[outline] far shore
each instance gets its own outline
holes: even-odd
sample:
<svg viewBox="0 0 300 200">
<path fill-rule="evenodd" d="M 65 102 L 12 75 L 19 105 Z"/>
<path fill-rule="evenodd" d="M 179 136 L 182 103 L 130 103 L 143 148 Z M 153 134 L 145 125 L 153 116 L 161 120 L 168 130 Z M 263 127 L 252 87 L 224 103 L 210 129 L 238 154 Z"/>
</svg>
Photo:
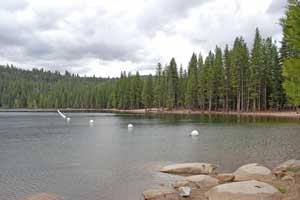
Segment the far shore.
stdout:
<svg viewBox="0 0 300 200">
<path fill-rule="evenodd" d="M 199 110 L 178 109 L 170 110 L 165 109 L 163 110 L 154 108 L 146 110 L 144 109 L 130 109 L 126 110 L 118 109 L 88 109 L 60 108 L 62 109 L 58 109 L 62 112 L 86 112 L 97 113 L 101 112 L 122 113 L 147 114 L 166 114 L 189 115 L 199 115 L 203 114 L 208 115 L 221 115 L 242 116 L 265 117 L 288 118 L 299 118 L 300 120 L 300 114 L 294 111 L 273 111 L 251 112 L 237 112 L 231 111 L 227 112 L 223 111 L 211 111 L 211 112 Z M 26 108 L 8 109 L 0 108 L 0 112 L 57 112 L 57 109 L 49 108 L 51 109 L 30 109 Z"/>
</svg>

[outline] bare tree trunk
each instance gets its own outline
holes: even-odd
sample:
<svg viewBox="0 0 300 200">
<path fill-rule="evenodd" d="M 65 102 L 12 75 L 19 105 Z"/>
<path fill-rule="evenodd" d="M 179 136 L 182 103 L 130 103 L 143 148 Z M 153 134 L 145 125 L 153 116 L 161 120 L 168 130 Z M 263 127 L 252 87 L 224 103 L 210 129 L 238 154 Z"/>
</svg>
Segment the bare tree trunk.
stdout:
<svg viewBox="0 0 300 200">
<path fill-rule="evenodd" d="M 240 112 L 240 108 L 241 102 L 240 103 L 241 98 L 240 95 L 241 95 L 239 90 L 238 89 L 237 96 L 237 106 L 236 104 L 237 108 L 237 112 Z"/>
<path fill-rule="evenodd" d="M 226 91 L 225 104 L 225 109 L 228 113 L 229 110 L 228 105 L 229 107 L 228 102 L 228 91 Z"/>
<path fill-rule="evenodd" d="M 242 69 L 241 81 L 242 85 L 241 83 L 241 110 L 243 113 L 244 109 L 244 72 Z"/>
<path fill-rule="evenodd" d="M 257 105 L 258 103 L 258 111 L 262 110 L 261 109 L 261 86 L 259 83 L 258 94 L 258 100 Z"/>
<path fill-rule="evenodd" d="M 223 95 L 223 103 L 222 108 L 223 106 L 222 110 L 224 111 L 228 109 L 226 109 L 225 101 L 225 97 Z"/>
<path fill-rule="evenodd" d="M 265 81 L 264 88 L 265 86 L 264 91 L 264 96 L 265 100 L 263 101 L 265 101 L 265 105 L 264 110 L 267 110 L 267 84 L 265 79 Z"/>
<path fill-rule="evenodd" d="M 247 99 L 246 112 L 249 112 L 250 100 L 250 96 L 249 91 L 248 89 L 247 95 Z"/>
<path fill-rule="evenodd" d="M 209 112 L 211 112 L 212 102 L 212 95 L 210 90 L 209 97 Z"/>
<path fill-rule="evenodd" d="M 253 102 L 253 112 L 256 112 L 256 97 L 254 97 Z"/>
</svg>

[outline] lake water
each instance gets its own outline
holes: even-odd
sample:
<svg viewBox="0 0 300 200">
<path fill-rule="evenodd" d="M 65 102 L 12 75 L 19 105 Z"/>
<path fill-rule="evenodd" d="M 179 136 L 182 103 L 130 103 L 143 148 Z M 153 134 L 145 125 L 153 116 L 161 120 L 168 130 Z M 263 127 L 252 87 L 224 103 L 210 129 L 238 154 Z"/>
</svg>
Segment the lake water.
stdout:
<svg viewBox="0 0 300 200">
<path fill-rule="evenodd" d="M 254 162 L 258 162 L 270 167 L 291 158 L 300 159 L 300 122 L 278 119 L 265 119 L 211 116 L 173 116 L 143 115 L 76 113 L 66 114 L 72 118 L 69 124 L 56 113 L 0 113 L 0 200 L 21 200 L 27 195 L 38 193 L 54 193 L 62 197 L 66 200 L 110 200 L 125 199 L 136 200 L 141 199 L 141 194 L 144 189 L 159 187 L 159 183 L 169 183 L 177 177 L 164 174 L 158 172 L 159 167 L 169 163 L 180 162 L 207 162 L 219 165 L 219 171 L 231 171 L 243 164 Z M 197 137 L 190 137 L 189 133 L 194 129 L 198 129 L 201 134 Z M 127 127 L 127 123 L 133 123 L 136 127 L 130 132 Z M 89 125 L 89 119 L 94 119 L 94 126 Z"/>
</svg>

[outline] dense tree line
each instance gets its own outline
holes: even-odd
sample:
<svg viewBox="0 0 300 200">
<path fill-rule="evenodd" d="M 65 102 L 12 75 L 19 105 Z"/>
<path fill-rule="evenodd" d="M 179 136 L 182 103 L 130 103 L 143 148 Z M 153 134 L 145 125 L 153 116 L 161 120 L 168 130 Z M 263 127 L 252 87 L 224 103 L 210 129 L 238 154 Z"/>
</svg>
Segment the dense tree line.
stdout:
<svg viewBox="0 0 300 200">
<path fill-rule="evenodd" d="M 214 51 L 210 51 L 204 59 L 201 54 L 197 55 L 193 52 L 186 71 L 181 65 L 179 69 L 174 57 L 164 68 L 159 62 L 155 76 L 140 77 L 139 72 L 134 75 L 122 72 L 119 79 L 105 79 L 81 77 L 67 72 L 63 75 L 58 72 L 52 72 L 35 69 L 31 71 L 18 69 L 12 66 L 0 66 L 0 106 L 11 108 L 100 108 L 135 109 L 145 108 L 174 109 L 178 108 L 197 109 L 212 111 L 259 111 L 273 109 L 277 110 L 283 107 L 285 102 L 284 93 L 282 87 L 282 74 L 277 45 L 269 38 L 263 39 L 257 28 L 253 46 L 250 50 L 242 37 L 236 37 L 231 49 L 227 44 L 224 50 L 217 46 Z"/>
<path fill-rule="evenodd" d="M 300 105 L 300 4 L 299 0 L 289 0 L 285 15 L 281 20 L 281 24 L 283 28 L 283 36 L 281 52 L 282 57 L 284 81 L 283 86 L 286 92 L 288 99 L 288 103 L 297 107 L 297 109 Z"/>
<path fill-rule="evenodd" d="M 127 109 L 156 108 L 161 110 L 168 109 L 178 109 L 182 108 L 212 111 L 235 111 L 240 112 L 274 110 L 279 110 L 287 106 L 300 106 L 300 3 L 296 0 L 289 0 L 285 15 L 280 21 L 283 28 L 283 38 L 280 50 L 271 37 L 263 39 L 257 27 L 255 33 L 252 48 L 249 47 L 242 36 L 235 38 L 232 46 L 226 45 L 224 50 L 217 46 L 213 51 L 209 51 L 206 57 L 193 53 L 186 70 L 182 66 L 178 66 L 174 57 L 165 67 L 158 63 L 155 74 L 141 77 L 138 72 L 134 74 L 122 72 L 119 79 L 104 79 L 92 77 L 80 77 L 66 71 L 64 75 L 60 73 L 34 69 L 30 71 L 19 69 L 13 66 L 0 66 L 0 107 L 7 108 L 105 108 Z"/>
<path fill-rule="evenodd" d="M 182 65 L 179 69 L 174 58 L 164 67 L 159 63 L 154 77 L 150 76 L 144 81 L 142 89 L 136 85 L 132 88 L 132 84 L 137 83 L 135 79 L 140 80 L 140 78 L 122 73 L 121 79 L 117 81 L 116 88 L 124 87 L 116 93 L 122 96 L 128 94 L 142 93 L 141 103 L 137 104 L 139 106 L 132 107 L 132 104 L 123 100 L 123 98 L 113 98 L 116 103 L 111 106 L 121 109 L 138 108 L 149 108 L 154 107 L 162 109 L 166 108 L 171 109 L 177 108 L 198 109 L 212 111 L 218 111 L 222 110 L 243 112 L 248 111 L 279 110 L 284 106 L 285 100 L 284 92 L 282 86 L 282 73 L 277 45 L 270 37 L 263 39 L 257 29 L 255 35 L 254 44 L 250 51 L 243 37 L 237 37 L 231 49 L 227 44 L 224 50 L 217 46 L 214 51 L 210 51 L 204 60 L 201 54 L 197 56 L 194 52 L 190 60 L 187 71 L 182 69 Z"/>
<path fill-rule="evenodd" d="M 89 78 L 82 77 L 66 72 L 63 76 L 58 72 L 53 72 L 35 69 L 31 71 L 19 69 L 12 66 L 0 66 L 0 107 L 5 108 L 69 108 L 98 108 L 105 107 L 104 102 L 107 102 L 110 95 L 113 80 L 101 79 L 93 77 Z"/>
</svg>

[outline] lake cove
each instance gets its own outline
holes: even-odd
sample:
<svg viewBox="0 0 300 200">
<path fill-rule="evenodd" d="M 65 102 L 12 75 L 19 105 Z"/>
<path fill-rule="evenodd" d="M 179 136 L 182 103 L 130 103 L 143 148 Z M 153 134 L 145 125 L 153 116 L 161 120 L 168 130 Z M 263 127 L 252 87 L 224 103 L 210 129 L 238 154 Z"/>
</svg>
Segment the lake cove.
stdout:
<svg viewBox="0 0 300 200">
<path fill-rule="evenodd" d="M 132 114 L 90 113 L 66 113 L 71 118 L 70 123 L 63 119 L 56 113 L 8 113 L 2 112 L 0 116 L 0 173 L 1 177 L 0 186 L 0 200 L 15 200 L 37 197 L 51 197 L 78 200 L 87 200 L 104 199 L 108 200 L 123 199 L 141 200 L 142 194 L 145 190 L 164 187 L 173 189 L 171 184 L 183 180 L 181 176 L 159 172 L 161 168 L 170 164 L 196 162 L 216 164 L 218 173 L 232 173 L 245 164 L 258 163 L 271 170 L 279 164 L 290 159 L 300 159 L 300 125 L 298 121 L 289 119 L 224 116 L 192 115 L 154 115 Z M 199 130 L 199 135 L 194 137 L 189 134 L 194 130 Z M 135 126 L 131 129 L 127 129 L 130 123 Z M 93 126 L 89 125 L 90 120 L 94 121 Z M 283 191 L 287 188 L 279 188 Z"/>
</svg>

